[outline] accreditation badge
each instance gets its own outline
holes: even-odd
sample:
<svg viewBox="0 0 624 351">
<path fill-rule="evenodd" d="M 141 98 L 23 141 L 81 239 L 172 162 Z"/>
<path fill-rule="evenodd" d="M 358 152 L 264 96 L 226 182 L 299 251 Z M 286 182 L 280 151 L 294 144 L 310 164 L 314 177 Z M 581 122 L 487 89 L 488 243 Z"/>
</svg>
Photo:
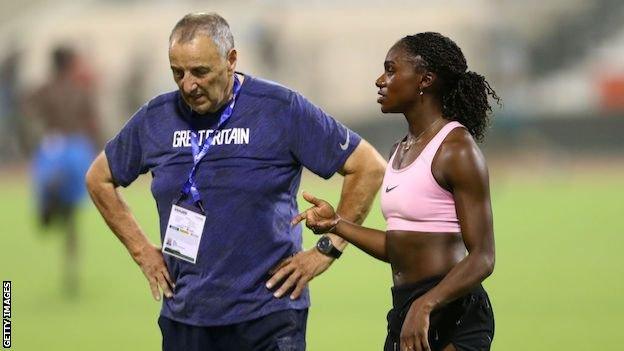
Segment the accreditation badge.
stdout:
<svg viewBox="0 0 624 351">
<path fill-rule="evenodd" d="M 191 263 L 196 263 L 199 246 L 206 218 L 206 216 L 183 207 L 174 204 L 172 207 L 163 242 L 162 252 Z"/>
</svg>

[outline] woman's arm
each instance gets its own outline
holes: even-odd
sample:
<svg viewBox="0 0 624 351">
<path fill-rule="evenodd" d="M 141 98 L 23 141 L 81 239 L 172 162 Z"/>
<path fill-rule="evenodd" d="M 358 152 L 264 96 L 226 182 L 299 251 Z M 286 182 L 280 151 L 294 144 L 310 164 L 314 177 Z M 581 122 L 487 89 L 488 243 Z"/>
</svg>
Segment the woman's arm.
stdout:
<svg viewBox="0 0 624 351">
<path fill-rule="evenodd" d="M 493 272 L 495 259 L 495 251 L 492 213 L 490 197 L 488 172 L 484 157 L 474 141 L 467 131 L 463 129 L 457 129 L 451 133 L 442 146 L 434 162 L 434 175 L 439 182 L 453 193 L 454 200 L 463 240 L 469 253 L 464 259 L 454 266 L 437 286 L 421 297 L 422 304 L 431 310 L 438 308 L 467 293 L 475 286 L 481 282 Z"/>
<path fill-rule="evenodd" d="M 387 263 L 386 242 L 385 244 L 386 236 L 385 232 L 379 230 L 363 227 L 359 225 L 348 221 L 339 217 L 331 205 L 326 201 L 319 199 L 304 191 L 303 195 L 304 199 L 314 205 L 314 206 L 299 214 L 293 219 L 292 224 L 294 225 L 305 219 L 307 227 L 313 230 L 315 234 L 330 232 L 337 235 L 356 246 L 368 254 Z"/>
<path fill-rule="evenodd" d="M 458 129 L 451 132 L 441 147 L 432 165 L 432 172 L 439 184 L 452 192 L 463 239 L 469 254 L 451 269 L 439 284 L 411 304 L 403 325 L 401 335 L 402 351 L 406 345 L 423 346 L 425 350 L 429 350 L 428 333 L 430 315 L 432 311 L 464 295 L 491 274 L 494 267 L 495 255 L 492 217 L 487 166 L 483 156 L 471 136 L 464 129 Z"/>
</svg>

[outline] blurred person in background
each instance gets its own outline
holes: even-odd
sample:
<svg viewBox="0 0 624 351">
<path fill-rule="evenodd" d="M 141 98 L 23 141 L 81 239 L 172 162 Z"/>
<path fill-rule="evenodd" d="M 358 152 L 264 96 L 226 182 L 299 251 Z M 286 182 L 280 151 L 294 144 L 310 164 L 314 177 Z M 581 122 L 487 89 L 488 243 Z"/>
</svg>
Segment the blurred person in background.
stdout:
<svg viewBox="0 0 624 351">
<path fill-rule="evenodd" d="M 220 15 L 203 13 L 186 15 L 174 27 L 170 35 L 169 56 L 173 77 L 179 89 L 153 98 L 139 109 L 94 161 L 87 175 L 87 185 L 94 202 L 111 229 L 125 246 L 146 277 L 154 298 L 160 300 L 162 291 L 164 298 L 159 321 L 165 350 L 304 350 L 309 294 L 306 283 L 328 268 L 347 244 L 333 235 L 318 248 L 302 251 L 301 228 L 291 228 L 290 219 L 298 213 L 296 198 L 303 166 L 327 179 L 337 172 L 344 175 L 341 199 L 337 210 L 341 216 L 357 223 L 362 222 L 381 183 L 384 161 L 372 146 L 296 92 L 274 83 L 236 71 L 237 53 L 229 26 Z M 121 197 L 117 186 L 129 186 L 139 175 L 150 171 L 153 177 L 151 188 L 158 209 L 162 248 L 151 243 Z"/>
<path fill-rule="evenodd" d="M 78 287 L 78 235 L 76 225 L 76 212 L 79 204 L 86 196 L 86 190 L 83 179 L 95 155 L 95 147 L 99 140 L 95 102 L 85 74 L 85 67 L 79 64 L 78 56 L 71 47 L 59 46 L 53 50 L 51 57 L 52 65 L 52 77 L 40 87 L 24 99 L 23 106 L 26 116 L 38 120 L 43 130 L 43 135 L 33 158 L 33 178 L 40 223 L 46 228 L 55 222 L 62 226 L 66 239 L 65 250 L 64 285 L 68 296 L 76 296 Z"/>
<path fill-rule="evenodd" d="M 15 45 L 11 44 L 5 52 L 5 56 L 0 62 L 0 160 L 4 163 L 14 161 L 23 157 L 24 153 L 31 151 L 31 149 L 27 143 L 28 139 L 24 134 L 24 127 L 22 121 L 19 117 L 20 112 L 19 110 L 18 73 L 20 64 L 21 54 Z"/>
<path fill-rule="evenodd" d="M 483 76 L 467 70 L 467 64 L 461 49 L 450 39 L 437 33 L 428 32 L 404 37 L 389 50 L 384 63 L 384 72 L 376 81 L 380 96 L 378 100 L 383 113 L 402 113 L 408 121 L 408 135 L 396 144 L 387 167 L 382 187 L 381 206 L 387 225 L 387 232 L 363 227 L 339 216 L 327 202 L 304 192 L 304 198 L 315 206 L 294 217 L 293 224 L 306 220 L 306 225 L 316 233 L 331 232 L 354 244 L 370 255 L 391 264 L 394 285 L 392 289 L 393 307 L 388 316 L 388 335 L 383 350 L 489 350 L 494 333 L 494 318 L 488 296 L 480 283 L 493 272 L 495 254 L 488 171 L 484 158 L 476 143 L 484 137 L 491 110 L 487 96 L 500 100 Z"/>
</svg>

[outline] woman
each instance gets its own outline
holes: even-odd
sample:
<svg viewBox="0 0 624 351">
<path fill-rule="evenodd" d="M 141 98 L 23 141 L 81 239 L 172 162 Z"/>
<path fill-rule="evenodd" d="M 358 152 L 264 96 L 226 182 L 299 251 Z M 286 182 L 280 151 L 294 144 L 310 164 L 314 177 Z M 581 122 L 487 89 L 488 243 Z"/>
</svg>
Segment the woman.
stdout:
<svg viewBox="0 0 624 351">
<path fill-rule="evenodd" d="M 384 63 L 384 72 L 376 81 L 380 96 L 378 100 L 383 113 L 402 113 L 407 120 L 409 128 L 407 136 L 397 144 L 388 164 L 382 187 L 381 200 L 382 210 L 387 222 L 387 232 L 359 226 L 342 219 L 327 202 L 304 192 L 304 198 L 315 206 L 293 218 L 293 224 L 306 219 L 306 225 L 316 233 L 331 232 L 340 236 L 374 257 L 390 263 L 393 274 L 393 307 L 388 316 L 388 333 L 384 350 L 489 350 L 494 332 L 494 320 L 488 297 L 480 283 L 493 272 L 495 254 L 488 174 L 484 158 L 475 141 L 483 138 L 491 108 L 488 102 L 488 94 L 498 102 L 499 98 L 482 76 L 468 70 L 463 52 L 452 40 L 438 33 L 427 32 L 408 36 L 400 40 L 389 50 Z"/>
</svg>

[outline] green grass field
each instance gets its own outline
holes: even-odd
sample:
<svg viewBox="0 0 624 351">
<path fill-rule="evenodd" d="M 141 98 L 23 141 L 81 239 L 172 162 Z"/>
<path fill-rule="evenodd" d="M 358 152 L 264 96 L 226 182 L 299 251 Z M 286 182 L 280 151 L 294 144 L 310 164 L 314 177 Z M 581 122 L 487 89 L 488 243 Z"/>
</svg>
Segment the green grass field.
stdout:
<svg viewBox="0 0 624 351">
<path fill-rule="evenodd" d="M 492 184 L 497 252 L 496 272 L 485 283 L 494 307 L 496 320 L 495 350 L 622 350 L 624 338 L 620 331 L 624 314 L 624 203 L 623 172 L 605 177 L 598 173 L 592 175 L 536 178 L 507 177 Z M 160 332 L 156 323 L 160 305 L 152 300 L 146 281 L 123 247 L 109 231 L 93 206 L 86 206 L 80 218 L 81 235 L 81 295 L 73 301 L 63 295 L 61 285 L 62 242 L 59 233 L 38 233 L 26 180 L 14 177 L 0 181 L 1 248 L 0 277 L 13 282 L 13 350 L 160 350 Z M 346 254 L 325 273 L 311 283 L 312 303 L 308 327 L 308 350 L 380 350 L 385 336 L 385 315 L 390 306 L 390 271 L 388 266 L 365 255 L 352 246 Z M 158 237 L 155 209 L 147 182 L 142 182 L 123 192 L 141 224 L 154 241 Z M 301 188 L 336 202 L 338 183 L 307 179 Z M 366 223 L 370 226 L 383 229 L 383 220 L 377 202 Z M 315 240 L 312 234 L 305 232 L 306 248 Z"/>
</svg>

